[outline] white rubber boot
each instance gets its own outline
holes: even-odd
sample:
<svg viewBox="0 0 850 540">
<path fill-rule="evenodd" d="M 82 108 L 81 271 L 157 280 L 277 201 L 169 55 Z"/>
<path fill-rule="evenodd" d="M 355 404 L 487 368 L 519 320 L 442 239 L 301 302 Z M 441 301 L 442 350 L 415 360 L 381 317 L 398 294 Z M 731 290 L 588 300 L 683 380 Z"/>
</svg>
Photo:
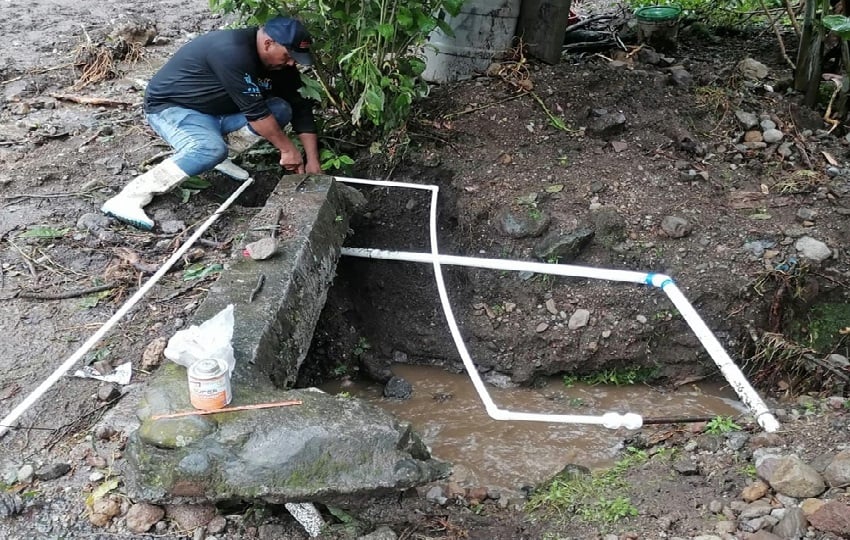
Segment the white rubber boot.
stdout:
<svg viewBox="0 0 850 540">
<path fill-rule="evenodd" d="M 244 169 L 236 165 L 232 162 L 232 158 L 236 157 L 247 151 L 257 143 L 262 140 L 262 137 L 253 133 L 247 125 L 236 131 L 232 132 L 227 135 L 229 153 L 229 157 L 214 167 L 216 170 L 236 180 L 243 181 L 249 178 L 250 174 Z"/>
<path fill-rule="evenodd" d="M 223 161 L 215 166 L 216 170 L 236 180 L 241 181 L 247 180 L 251 175 L 244 169 L 233 163 L 230 158 L 226 158 Z"/>
<path fill-rule="evenodd" d="M 102 212 L 119 220 L 144 230 L 151 230 L 155 222 L 147 216 L 142 208 L 152 201 L 154 195 L 165 193 L 178 185 L 189 177 L 170 157 L 128 183 L 119 194 L 106 201 L 101 208 Z"/>
</svg>

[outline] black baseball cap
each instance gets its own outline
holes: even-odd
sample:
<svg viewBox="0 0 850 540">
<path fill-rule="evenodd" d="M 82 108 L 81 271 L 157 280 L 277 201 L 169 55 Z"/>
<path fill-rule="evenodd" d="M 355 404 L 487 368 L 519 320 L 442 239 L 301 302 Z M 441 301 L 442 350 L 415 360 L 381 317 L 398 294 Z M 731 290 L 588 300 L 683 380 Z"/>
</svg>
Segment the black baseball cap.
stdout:
<svg viewBox="0 0 850 540">
<path fill-rule="evenodd" d="M 302 23 L 295 19 L 284 17 L 276 17 L 266 22 L 263 27 L 267 35 L 277 43 L 286 47 L 291 57 L 299 64 L 309 66 L 313 64 L 310 48 L 312 44 L 312 38 Z"/>
</svg>

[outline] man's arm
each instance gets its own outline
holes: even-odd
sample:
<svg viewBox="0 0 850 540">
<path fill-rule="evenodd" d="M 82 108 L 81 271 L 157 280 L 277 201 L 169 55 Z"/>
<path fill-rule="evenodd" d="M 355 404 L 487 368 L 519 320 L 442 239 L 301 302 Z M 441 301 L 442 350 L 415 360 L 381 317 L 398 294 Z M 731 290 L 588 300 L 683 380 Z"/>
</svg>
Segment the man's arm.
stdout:
<svg viewBox="0 0 850 540">
<path fill-rule="evenodd" d="M 287 170 L 296 173 L 305 173 L 305 166 L 300 153 L 295 145 L 289 137 L 284 133 L 273 115 L 269 115 L 260 119 L 249 122 L 253 130 L 258 134 L 266 139 L 280 151 L 280 165 Z M 318 163 L 317 143 L 314 147 L 314 154 Z M 308 152 L 308 160 L 310 155 Z"/>
<path fill-rule="evenodd" d="M 305 151 L 306 157 L 305 172 L 313 174 L 322 174 L 321 163 L 319 158 L 318 143 L 318 136 L 314 133 L 300 133 L 298 136 Z"/>
</svg>

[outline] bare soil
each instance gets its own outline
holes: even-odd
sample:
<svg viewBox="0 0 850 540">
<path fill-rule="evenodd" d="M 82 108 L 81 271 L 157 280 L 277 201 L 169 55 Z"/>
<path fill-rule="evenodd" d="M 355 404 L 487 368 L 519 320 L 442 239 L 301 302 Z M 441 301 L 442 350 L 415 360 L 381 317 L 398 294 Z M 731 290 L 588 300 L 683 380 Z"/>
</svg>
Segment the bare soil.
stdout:
<svg viewBox="0 0 850 540">
<path fill-rule="evenodd" d="M 386 146 L 386 154 L 405 152 L 392 166 L 360 153 L 355 176 L 439 185 L 439 234 L 442 253 L 536 261 L 543 233 L 523 236 L 504 233 L 505 212 L 548 221 L 548 230 L 565 233 L 586 227 L 596 231 L 592 240 L 569 256 L 547 261 L 669 274 L 734 357 L 746 364 L 772 406 L 793 410 L 800 392 L 843 395 L 845 371 L 811 367 L 791 353 L 765 365 L 752 339 L 766 332 L 811 338 L 816 325 L 809 315 L 814 306 L 846 302 L 848 217 L 847 145 L 842 126 L 833 131 L 785 90 L 790 73 L 769 33 L 701 37 L 684 33 L 670 61 L 610 50 L 571 56 L 555 66 L 509 59 L 488 76 L 434 88 L 406 134 L 411 145 Z M 150 208 L 160 228 L 146 234 L 100 218 L 98 207 L 167 147 L 143 124 L 140 85 L 186 39 L 223 24 L 203 6 L 177 2 L 8 1 L 0 5 L 0 89 L 0 282 L 2 339 L 0 413 L 5 415 L 84 343 L 233 189 L 232 181 L 212 172 L 209 190 L 160 196 Z M 666 300 L 649 289 L 606 282 L 446 267 L 445 272 L 460 325 L 481 371 L 500 371 L 525 384 L 551 374 L 585 375 L 629 367 L 657 367 L 658 383 L 672 386 L 718 376 L 716 367 Z M 590 538 L 610 532 L 629 538 L 660 538 L 659 517 L 671 518 L 664 535 L 689 537 L 714 530 L 709 501 L 736 497 L 750 479 L 735 462 L 738 453 L 705 452 L 699 477 L 670 476 L 668 465 L 651 463 L 629 472 L 631 498 L 640 515 L 605 527 L 557 516 L 529 515 L 513 504 L 437 506 L 416 493 L 368 502 L 356 513 L 366 532 L 386 523 L 402 538 Z M 84 498 L 99 482 L 90 476 L 119 457 L 125 433 L 97 430 L 98 420 L 121 401 L 96 381 L 65 377 L 30 409 L 17 429 L 3 439 L 2 472 L 11 492 L 27 494 L 27 510 L 1 523 L 6 538 L 132 536 L 118 519 L 103 530 L 90 524 Z M 300 381 L 310 385 L 335 372 L 379 374 L 395 360 L 459 366 L 426 264 L 382 264 L 344 259 Z M 229 241 L 261 202 L 280 171 L 255 170 L 258 184 L 216 223 L 190 260 L 168 276 L 79 363 L 133 363 L 133 387 L 142 388 L 151 368 L 142 369 L 143 352 L 156 338 L 169 338 L 194 311 L 216 274 L 185 282 L 183 269 L 197 261 L 206 266 L 225 260 Z M 428 252 L 428 199 L 420 194 L 367 188 L 368 210 L 354 221 L 350 246 Z M 808 459 L 837 450 L 848 425 L 844 410 L 825 409 L 817 414 L 784 415 L 780 444 Z M 280 508 L 264 514 L 239 507 L 224 510 L 229 524 L 216 538 L 304 537 Z M 734 113 L 740 109 L 770 118 L 792 144 L 792 160 L 775 144 L 745 151 L 735 148 L 744 133 Z M 142 16 L 156 23 L 156 41 L 118 52 L 106 36 Z M 54 481 L 19 482 L 15 476 L 24 463 L 39 467 L 56 462 L 71 463 L 72 472 Z M 832 257 L 819 264 L 800 262 L 794 243 L 800 230 L 832 248 Z M 682 445 L 692 436 L 686 428 L 643 429 L 643 446 Z M 767 80 L 746 79 L 735 66 L 749 56 L 771 68 Z M 567 331 L 567 318 L 578 308 L 592 313 L 587 332 Z M 812 354 L 847 353 L 846 340 L 830 326 L 833 339 Z M 666 233 L 660 225 L 667 215 L 686 219 L 689 234 Z M 621 112 L 626 122 L 605 131 L 593 131 L 598 118 Z M 193 535 L 172 524 L 157 532 L 158 537 L 177 538 Z M 669 64 L 684 67 L 692 80 L 677 83 Z M 371 345 L 368 356 L 351 353 L 364 338 Z M 761 253 L 743 248 L 752 241 L 763 241 Z M 115 76 L 85 84 L 104 70 Z M 108 284 L 107 292 L 85 292 Z"/>
</svg>

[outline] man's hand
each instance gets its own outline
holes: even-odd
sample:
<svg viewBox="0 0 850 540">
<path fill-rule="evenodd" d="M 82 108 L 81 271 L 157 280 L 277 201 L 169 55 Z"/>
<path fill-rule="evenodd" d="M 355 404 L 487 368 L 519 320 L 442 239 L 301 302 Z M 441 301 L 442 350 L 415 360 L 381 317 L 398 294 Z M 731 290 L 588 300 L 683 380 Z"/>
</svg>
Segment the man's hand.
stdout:
<svg viewBox="0 0 850 540">
<path fill-rule="evenodd" d="M 309 158 L 305 166 L 305 172 L 311 174 L 323 174 L 323 169 L 322 171 L 321 164 L 316 160 L 311 160 Z"/>
<path fill-rule="evenodd" d="M 305 172 L 305 167 L 301 155 L 293 145 L 293 149 L 281 150 L 281 151 L 279 164 L 286 170 L 297 174 L 301 174 Z"/>
</svg>

